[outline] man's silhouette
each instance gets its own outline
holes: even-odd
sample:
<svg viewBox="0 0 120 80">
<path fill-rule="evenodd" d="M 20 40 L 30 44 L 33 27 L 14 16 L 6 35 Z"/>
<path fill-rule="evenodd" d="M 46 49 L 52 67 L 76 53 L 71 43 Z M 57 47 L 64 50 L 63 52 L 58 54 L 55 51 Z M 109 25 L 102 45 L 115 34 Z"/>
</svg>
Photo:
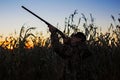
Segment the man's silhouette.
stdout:
<svg viewBox="0 0 120 80">
<path fill-rule="evenodd" d="M 59 41 L 58 33 L 59 34 L 55 28 L 53 27 L 49 27 L 49 29 L 51 33 L 51 44 L 54 50 L 64 61 L 65 65 L 64 69 L 63 76 L 60 80 L 92 80 L 88 77 L 90 77 L 89 71 L 85 70 L 83 70 L 82 64 L 84 61 L 84 60 L 88 58 L 91 54 L 86 45 L 86 36 L 81 32 L 77 32 L 76 34 L 72 34 L 70 38 L 63 38 L 63 43 L 62 45 Z"/>
</svg>

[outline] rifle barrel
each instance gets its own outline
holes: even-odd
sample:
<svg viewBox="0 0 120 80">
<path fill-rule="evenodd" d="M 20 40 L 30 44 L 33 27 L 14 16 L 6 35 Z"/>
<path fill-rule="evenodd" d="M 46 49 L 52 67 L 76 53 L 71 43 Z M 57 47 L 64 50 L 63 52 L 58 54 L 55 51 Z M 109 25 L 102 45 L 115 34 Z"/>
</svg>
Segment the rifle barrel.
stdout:
<svg viewBox="0 0 120 80">
<path fill-rule="evenodd" d="M 29 12 L 35 16 L 42 21 L 46 23 L 46 24 L 51 26 L 55 28 L 55 27 L 40 17 L 25 7 L 23 6 L 21 6 L 21 7 Z M 57 32 L 64 38 L 66 37 L 61 31 L 56 28 Z"/>
<path fill-rule="evenodd" d="M 26 10 L 38 18 L 44 22 L 48 25 L 52 25 L 50 24 L 46 21 L 34 13 L 25 7 L 23 5 L 22 8 Z"/>
</svg>

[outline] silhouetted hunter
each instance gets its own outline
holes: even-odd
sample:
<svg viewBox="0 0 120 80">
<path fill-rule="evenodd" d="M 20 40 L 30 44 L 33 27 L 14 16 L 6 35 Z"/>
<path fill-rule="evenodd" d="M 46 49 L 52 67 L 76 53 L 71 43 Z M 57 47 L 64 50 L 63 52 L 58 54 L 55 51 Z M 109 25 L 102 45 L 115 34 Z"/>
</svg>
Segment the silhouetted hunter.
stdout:
<svg viewBox="0 0 120 80">
<path fill-rule="evenodd" d="M 55 51 L 60 57 L 64 59 L 65 63 L 64 71 L 63 74 L 63 78 L 62 76 L 61 80 L 93 80 L 88 77 L 90 77 L 90 73 L 88 71 L 84 72 L 86 71 L 83 72 L 81 69 L 82 61 L 83 61 L 88 58 L 91 54 L 91 53 L 88 49 L 86 45 L 86 36 L 81 32 L 77 32 L 76 34 L 72 34 L 70 38 L 67 37 L 63 38 L 63 43 L 62 45 L 59 41 L 58 34 L 59 34 L 55 28 L 54 27 L 50 27 L 50 25 L 48 25 L 49 27 L 49 29 L 51 33 L 51 44 Z"/>
<path fill-rule="evenodd" d="M 86 45 L 86 36 L 81 32 L 77 32 L 76 34 L 72 34 L 71 37 L 69 37 L 65 36 L 62 32 L 46 21 L 31 11 L 26 8 L 27 7 L 22 6 L 22 8 L 23 8 L 41 20 L 47 24 L 51 33 L 51 44 L 54 49 L 55 52 L 63 59 L 65 64 L 64 68 L 63 75 L 60 80 L 94 80 L 89 77 L 91 77 L 89 71 L 87 71 L 86 67 L 84 71 L 84 67 L 81 67 L 83 62 L 88 58 L 91 54 Z M 63 39 L 63 43 L 62 45 L 59 41 L 58 34 L 60 34 Z"/>
</svg>

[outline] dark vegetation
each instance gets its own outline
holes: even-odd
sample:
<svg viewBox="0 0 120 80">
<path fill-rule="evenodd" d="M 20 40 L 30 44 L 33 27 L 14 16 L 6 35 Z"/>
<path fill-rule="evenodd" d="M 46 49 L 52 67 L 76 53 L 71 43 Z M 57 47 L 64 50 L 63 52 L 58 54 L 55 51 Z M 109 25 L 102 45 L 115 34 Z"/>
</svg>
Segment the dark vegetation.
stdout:
<svg viewBox="0 0 120 80">
<path fill-rule="evenodd" d="M 63 60 L 55 53 L 50 45 L 50 39 L 48 38 L 45 40 L 42 39 L 41 35 L 35 35 L 31 33 L 31 29 L 32 30 L 36 29 L 33 27 L 27 29 L 23 26 L 20 31 L 20 33 L 19 37 L 17 37 L 11 36 L 6 38 L 5 41 L 3 41 L 0 47 L 0 80 L 58 80 L 59 78 L 62 74 L 63 64 Z M 108 29 L 109 30 L 105 32 L 107 33 L 102 33 L 102 31 L 95 25 L 93 16 L 90 13 L 90 22 L 88 22 L 88 20 L 84 14 L 82 12 L 81 16 L 82 15 L 81 19 L 80 17 L 76 26 L 74 19 L 74 18 L 77 13 L 77 11 L 76 11 L 67 18 L 65 18 L 65 27 L 63 32 L 67 35 L 70 36 L 71 33 L 74 33 L 80 31 L 84 32 L 88 40 L 87 41 L 87 42 L 88 47 L 92 53 L 92 55 L 88 60 L 86 63 L 91 70 L 92 74 L 95 80 L 119 80 L 120 78 L 120 30 L 120 18 L 117 19 L 113 16 L 111 15 L 113 22 Z M 33 47 L 28 47 L 27 45 L 27 41 L 28 43 L 30 39 L 31 43 L 32 41 Z M 81 30 L 80 25 L 81 23 L 83 28 L 83 30 Z M 82 24 L 81 21 L 81 20 L 85 20 L 84 21 Z"/>
</svg>

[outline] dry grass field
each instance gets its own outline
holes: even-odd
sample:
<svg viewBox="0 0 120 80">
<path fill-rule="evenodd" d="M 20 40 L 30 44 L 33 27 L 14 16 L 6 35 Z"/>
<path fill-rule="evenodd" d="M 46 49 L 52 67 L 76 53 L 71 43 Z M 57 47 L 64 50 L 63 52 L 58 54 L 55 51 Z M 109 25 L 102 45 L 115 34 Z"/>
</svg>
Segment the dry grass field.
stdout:
<svg viewBox="0 0 120 80">
<path fill-rule="evenodd" d="M 0 80 L 58 80 L 59 78 L 62 74 L 61 70 L 63 69 L 63 60 L 55 53 L 50 45 L 50 38 L 44 39 L 43 41 L 42 35 L 36 35 L 30 32 L 36 28 L 32 27 L 31 27 L 27 29 L 23 26 L 20 31 L 19 37 L 15 37 L 13 36 L 6 37 L 5 41 L 2 41 L 0 47 Z M 111 15 L 113 22 L 105 33 L 103 33 L 94 23 L 94 19 L 91 13 L 90 16 L 91 22 L 88 23 L 88 21 L 84 14 L 80 14 L 83 16 L 78 21 L 78 25 L 74 24 L 74 17 L 76 14 L 76 10 L 74 13 L 69 16 L 69 18 L 66 18 L 65 23 L 64 31 L 62 32 L 69 36 L 70 36 L 71 33 L 80 31 L 84 32 L 88 40 L 87 39 L 87 44 L 89 49 L 92 53 L 92 54 L 86 62 L 88 69 L 90 68 L 91 73 L 94 78 L 94 80 L 119 80 L 120 78 L 120 30 L 120 18 L 116 19 L 112 16 Z M 79 28 L 79 24 L 83 24 L 82 26 L 84 30 L 83 31 Z M 84 20 L 84 24 L 80 22 L 81 19 Z M 118 25 L 117 23 L 118 20 Z"/>
</svg>

